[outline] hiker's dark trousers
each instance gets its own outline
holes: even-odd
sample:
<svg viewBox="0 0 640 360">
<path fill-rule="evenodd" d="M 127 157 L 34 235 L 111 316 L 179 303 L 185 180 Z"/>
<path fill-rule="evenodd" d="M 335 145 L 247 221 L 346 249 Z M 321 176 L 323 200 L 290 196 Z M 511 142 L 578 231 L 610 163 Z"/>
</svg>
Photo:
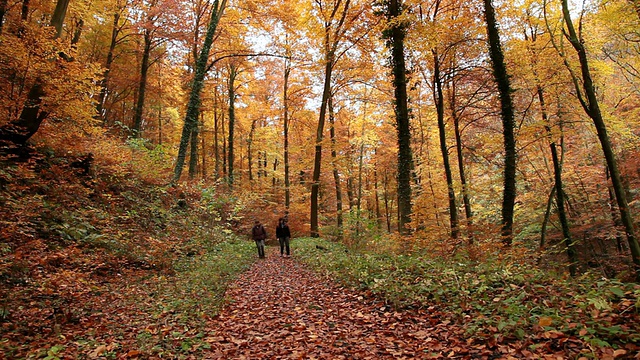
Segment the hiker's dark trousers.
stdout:
<svg viewBox="0 0 640 360">
<path fill-rule="evenodd" d="M 285 237 L 281 238 L 278 238 L 280 246 L 280 253 L 282 256 L 286 247 L 286 255 L 290 255 L 290 248 L 289 241 L 289 237 Z"/>
</svg>

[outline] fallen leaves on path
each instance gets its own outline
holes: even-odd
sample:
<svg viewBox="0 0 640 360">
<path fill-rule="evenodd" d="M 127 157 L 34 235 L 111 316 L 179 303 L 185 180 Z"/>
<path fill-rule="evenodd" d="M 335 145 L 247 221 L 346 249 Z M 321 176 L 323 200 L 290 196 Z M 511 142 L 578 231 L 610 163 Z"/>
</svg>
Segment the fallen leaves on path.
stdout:
<svg viewBox="0 0 640 360">
<path fill-rule="evenodd" d="M 402 312 L 394 311 L 384 304 L 347 289 L 335 285 L 317 276 L 293 258 L 283 258 L 272 252 L 266 258 L 258 261 L 234 283 L 227 293 L 230 302 L 211 323 L 210 336 L 204 340 L 212 346 L 207 358 L 262 359 L 370 359 L 391 358 L 400 359 L 457 357 L 469 355 L 468 347 L 456 333 L 459 329 L 440 321 L 431 314 L 423 311 Z M 485 349 L 475 349 L 477 355 L 494 353 Z"/>
</svg>

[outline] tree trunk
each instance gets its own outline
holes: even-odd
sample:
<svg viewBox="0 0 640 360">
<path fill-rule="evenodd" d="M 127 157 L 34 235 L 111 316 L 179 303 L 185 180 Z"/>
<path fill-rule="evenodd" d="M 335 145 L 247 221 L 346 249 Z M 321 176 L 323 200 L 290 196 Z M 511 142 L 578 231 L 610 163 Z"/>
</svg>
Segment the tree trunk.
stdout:
<svg viewBox="0 0 640 360">
<path fill-rule="evenodd" d="M 65 17 L 66 17 L 67 10 L 70 0 L 58 0 L 53 14 L 51 20 L 51 24 L 56 30 L 56 34 L 55 38 L 60 38 Z"/>
<path fill-rule="evenodd" d="M 274 189 L 275 192 L 276 181 L 276 177 L 275 175 L 277 170 L 278 162 L 278 158 L 276 157 L 274 157 L 272 170 L 272 186 Z"/>
<path fill-rule="evenodd" d="M 385 209 L 385 215 L 387 232 L 391 234 L 391 214 L 389 202 L 388 187 L 388 172 L 384 172 L 383 181 L 383 198 Z"/>
<path fill-rule="evenodd" d="M 219 120 L 218 97 L 218 89 L 216 85 L 214 88 L 214 146 L 215 168 L 215 179 L 218 180 L 220 175 L 220 164 L 219 143 L 218 138 L 219 124 Z"/>
<path fill-rule="evenodd" d="M 456 106 L 456 89 L 455 78 L 452 83 L 450 98 L 451 113 L 454 125 L 454 132 L 459 173 L 461 182 L 463 199 L 469 244 L 474 243 L 473 216 L 469 195 L 469 190 L 466 177 L 464 163 L 464 159 L 462 151 L 462 143 L 460 125 L 460 121 Z"/>
<path fill-rule="evenodd" d="M 133 137 L 138 138 L 141 136 L 142 117 L 144 108 L 147 80 L 148 77 L 149 61 L 152 44 L 152 37 L 149 30 L 145 28 L 144 35 L 144 42 L 141 66 L 141 73 L 138 91 L 138 95 L 134 118 L 134 124 L 132 130 Z"/>
<path fill-rule="evenodd" d="M 501 106 L 501 114 L 503 129 L 504 148 L 505 150 L 503 199 L 502 204 L 502 217 L 501 232 L 503 243 L 507 245 L 511 245 L 513 238 L 513 222 L 516 193 L 516 143 L 514 131 L 515 124 L 514 119 L 514 113 L 511 96 L 512 91 L 501 46 L 495 15 L 495 11 L 491 0 L 484 0 L 484 6 L 487 31 L 490 55 L 495 79 L 498 87 Z"/>
<path fill-rule="evenodd" d="M 202 172 L 201 172 L 203 181 L 207 176 L 207 167 L 206 160 L 207 156 L 206 151 L 206 133 L 204 129 L 204 119 L 201 123 L 201 131 L 202 135 L 200 136 L 201 140 L 201 148 L 202 168 Z"/>
<path fill-rule="evenodd" d="M 585 47 L 582 41 L 578 37 L 572 22 L 568 7 L 567 0 L 562 1 L 563 14 L 568 33 L 564 33 L 577 53 L 580 64 L 582 77 L 582 89 L 586 97 L 586 101 L 580 97 L 583 107 L 588 116 L 593 120 L 597 133 L 608 167 L 618 206 L 621 216 L 621 221 L 624 227 L 631 252 L 632 260 L 635 266 L 636 280 L 640 282 L 640 246 L 636 237 L 635 232 L 633 218 L 630 211 L 624 189 L 622 177 L 619 171 L 616 159 L 598 103 L 595 87 L 592 80 Z"/>
<path fill-rule="evenodd" d="M 108 84 L 110 72 L 114 57 L 114 53 L 117 42 L 118 36 L 120 32 L 119 23 L 120 15 L 121 17 L 120 9 L 114 13 L 114 18 L 109 48 L 105 65 L 105 69 L 103 74 L 103 78 L 101 82 L 101 88 L 100 93 L 96 107 L 98 115 L 102 118 L 104 126 L 107 122 L 106 114 L 104 112 L 104 107 L 106 100 L 108 88 Z"/>
<path fill-rule="evenodd" d="M 238 68 L 232 64 L 229 68 L 228 93 L 229 100 L 228 115 L 229 119 L 228 126 L 228 170 L 227 174 L 228 182 L 232 187 L 234 180 L 234 139 L 235 117 L 235 82 Z"/>
<path fill-rule="evenodd" d="M 343 232 L 343 213 L 342 194 L 340 176 L 337 163 L 336 139 L 335 130 L 335 118 L 334 116 L 332 99 L 330 97 L 329 102 L 329 117 L 330 127 L 331 149 L 331 156 L 336 195 L 336 225 L 338 229 L 338 236 L 341 240 Z"/>
<path fill-rule="evenodd" d="M 253 173 L 253 161 L 252 150 L 253 136 L 255 131 L 257 120 L 253 120 L 251 124 L 249 135 L 247 141 L 247 149 L 248 169 L 249 181 L 253 181 L 254 180 Z"/>
<path fill-rule="evenodd" d="M 311 190 L 310 219 L 310 237 L 319 237 L 318 210 L 318 198 L 320 182 L 320 175 L 322 151 L 322 144 L 325 118 L 326 116 L 327 103 L 330 95 L 331 81 L 331 76 L 333 64 L 333 59 L 332 54 L 327 54 L 325 69 L 324 88 L 322 98 L 318 124 L 316 132 L 314 167 Z M 328 34 L 325 40 L 328 41 Z"/>
<path fill-rule="evenodd" d="M 173 182 L 178 181 L 182 173 L 186 156 L 186 152 L 192 130 L 197 124 L 200 102 L 200 97 L 204 82 L 204 78 L 210 50 L 213 42 L 213 37 L 219 21 L 226 5 L 226 0 L 214 0 L 211 16 L 208 26 L 203 46 L 197 61 L 195 75 L 191 87 L 190 95 L 188 104 L 180 142 L 178 155 L 174 171 Z"/>
<path fill-rule="evenodd" d="M 453 180 L 446 141 L 446 136 L 444 118 L 444 100 L 442 88 L 442 80 L 440 74 L 440 64 L 437 52 L 432 50 L 434 61 L 434 73 L 433 77 L 434 87 L 434 98 L 436 106 L 439 135 L 440 147 L 443 159 L 443 163 L 447 185 L 448 193 L 451 234 L 452 239 L 457 239 L 459 235 L 459 230 L 457 208 L 455 198 L 455 192 L 453 186 Z"/>
<path fill-rule="evenodd" d="M 555 182 L 548 197 L 545 214 L 541 226 L 541 230 L 540 243 L 539 247 L 542 251 L 546 244 L 546 230 L 550 219 L 551 209 L 556 189 Z"/>
<path fill-rule="evenodd" d="M 289 167 L 289 112 L 288 91 L 289 85 L 288 83 L 291 70 L 291 61 L 289 57 L 285 59 L 284 77 L 283 94 L 283 117 L 284 155 L 284 172 L 285 194 L 285 205 L 286 213 L 288 213 L 290 206 L 290 190 Z"/>
<path fill-rule="evenodd" d="M 29 12 L 30 0 L 23 0 L 23 2 L 21 8 L 21 20 L 22 22 L 26 22 L 28 19 Z"/>
<path fill-rule="evenodd" d="M 381 216 L 379 193 L 378 182 L 377 166 L 377 162 L 375 166 L 374 164 L 373 174 L 374 180 L 374 195 L 375 207 L 376 223 L 379 230 L 381 227 Z"/>
<path fill-rule="evenodd" d="M 393 23 L 387 31 L 388 39 L 387 45 L 391 50 L 391 56 L 395 102 L 396 130 L 397 128 L 398 142 L 397 184 L 398 190 L 398 231 L 402 234 L 407 234 L 411 231 L 407 226 L 410 221 L 412 211 L 411 206 L 411 174 L 413 167 L 412 151 L 410 144 L 411 137 L 409 119 L 406 72 L 404 53 L 404 40 L 406 32 L 406 25 L 398 22 L 398 18 L 402 15 L 403 8 L 400 0 L 390 0 L 387 11 L 387 20 Z"/>
<path fill-rule="evenodd" d="M 564 205 L 564 195 L 562 177 L 562 170 L 560 161 L 558 156 L 556 144 L 552 137 L 551 125 L 546 110 L 545 100 L 543 90 L 539 83 L 536 87 L 538 97 L 540 104 L 542 117 L 549 144 L 552 157 L 556 195 L 556 203 L 558 210 L 559 219 L 561 224 L 563 236 L 563 241 L 569 261 L 569 269 L 571 276 L 576 276 L 577 266 L 577 254 L 571 236 L 567 217 Z"/>
</svg>

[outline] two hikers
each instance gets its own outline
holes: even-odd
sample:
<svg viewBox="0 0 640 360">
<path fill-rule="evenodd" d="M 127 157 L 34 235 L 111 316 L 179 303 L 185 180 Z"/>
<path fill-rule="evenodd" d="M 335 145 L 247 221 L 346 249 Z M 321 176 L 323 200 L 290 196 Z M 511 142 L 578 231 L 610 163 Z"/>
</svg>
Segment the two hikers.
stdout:
<svg viewBox="0 0 640 360">
<path fill-rule="evenodd" d="M 279 218 L 276 230 L 276 238 L 278 239 L 280 246 L 280 256 L 290 257 L 290 246 L 289 244 L 291 236 L 289 226 L 284 218 Z M 264 248 L 265 244 L 265 240 L 267 237 L 267 232 L 264 226 L 260 222 L 259 220 L 256 220 L 252 229 L 252 237 L 256 244 L 258 251 L 259 258 L 265 258 L 265 252 Z M 285 248 L 286 250 L 286 256 L 285 253 Z"/>
</svg>

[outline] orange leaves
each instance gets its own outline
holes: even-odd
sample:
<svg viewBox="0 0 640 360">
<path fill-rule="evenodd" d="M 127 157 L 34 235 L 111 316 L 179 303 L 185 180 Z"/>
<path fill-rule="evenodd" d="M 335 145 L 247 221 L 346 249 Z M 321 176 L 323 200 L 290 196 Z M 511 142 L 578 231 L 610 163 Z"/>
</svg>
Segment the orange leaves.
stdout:
<svg viewBox="0 0 640 360">
<path fill-rule="evenodd" d="M 553 322 L 553 319 L 550 317 L 540 317 L 538 321 L 538 325 L 541 327 L 544 327 L 551 326 Z"/>
</svg>

